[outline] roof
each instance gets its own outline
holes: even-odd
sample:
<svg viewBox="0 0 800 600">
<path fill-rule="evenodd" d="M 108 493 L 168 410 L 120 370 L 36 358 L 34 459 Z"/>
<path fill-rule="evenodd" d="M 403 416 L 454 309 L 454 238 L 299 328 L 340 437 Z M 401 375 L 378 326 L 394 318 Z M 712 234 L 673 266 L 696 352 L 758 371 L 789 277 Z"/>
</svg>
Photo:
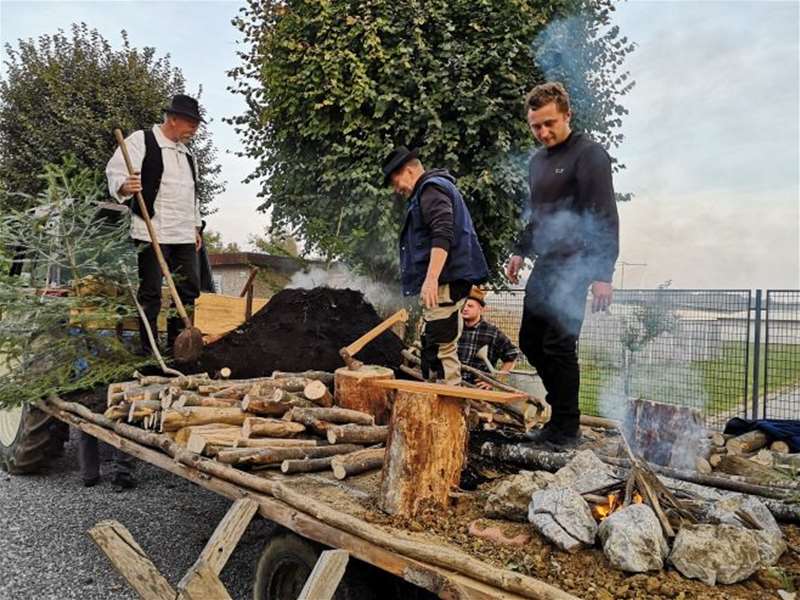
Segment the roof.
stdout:
<svg viewBox="0 0 800 600">
<path fill-rule="evenodd" d="M 254 266 L 271 269 L 271 270 L 284 273 L 293 273 L 304 268 L 306 261 L 291 257 L 270 255 L 265 253 L 249 252 L 242 252 L 238 253 L 209 253 L 209 261 L 212 267 L 233 266 Z"/>
</svg>

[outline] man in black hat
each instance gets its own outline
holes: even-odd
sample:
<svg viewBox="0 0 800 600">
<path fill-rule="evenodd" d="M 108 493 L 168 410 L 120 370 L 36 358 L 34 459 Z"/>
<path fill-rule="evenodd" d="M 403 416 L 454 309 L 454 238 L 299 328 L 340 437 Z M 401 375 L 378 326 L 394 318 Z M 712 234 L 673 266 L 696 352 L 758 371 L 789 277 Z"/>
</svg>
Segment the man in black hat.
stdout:
<svg viewBox="0 0 800 600">
<path fill-rule="evenodd" d="M 401 146 L 392 151 L 385 160 L 382 167 L 385 185 L 391 184 L 395 192 L 408 200 L 405 222 L 400 237 L 400 263 L 402 291 L 405 296 L 419 295 L 423 310 L 423 326 L 421 334 L 423 375 L 429 379 L 439 380 L 455 385 L 461 383 L 461 376 L 457 342 L 463 326 L 461 309 L 472 286 L 488 279 L 488 268 L 473 225 L 469 211 L 452 175 L 443 169 L 425 170 L 417 155 L 417 151 Z"/>
<path fill-rule="evenodd" d="M 173 275 L 178 293 L 185 306 L 192 306 L 199 295 L 199 270 L 198 253 L 202 245 L 201 228 L 202 224 L 197 198 L 195 162 L 186 145 L 196 133 L 201 122 L 205 122 L 201 115 L 197 100 L 179 93 L 173 97 L 170 105 L 164 108 L 163 122 L 149 129 L 134 131 L 126 141 L 132 164 L 137 173 L 133 175 L 128 174 L 120 149 L 116 149 L 106 168 L 109 190 L 112 196 L 120 202 L 130 202 L 131 214 L 131 236 L 137 245 L 139 281 L 138 299 L 143 308 L 153 333 L 157 335 L 157 319 L 161 306 L 161 290 L 162 274 L 137 202 L 132 195 L 141 191 L 165 259 Z M 176 317 L 168 320 L 168 344 L 170 348 L 183 327 L 182 319 Z M 151 350 L 144 325 L 140 322 L 141 351 L 148 354 Z"/>
</svg>

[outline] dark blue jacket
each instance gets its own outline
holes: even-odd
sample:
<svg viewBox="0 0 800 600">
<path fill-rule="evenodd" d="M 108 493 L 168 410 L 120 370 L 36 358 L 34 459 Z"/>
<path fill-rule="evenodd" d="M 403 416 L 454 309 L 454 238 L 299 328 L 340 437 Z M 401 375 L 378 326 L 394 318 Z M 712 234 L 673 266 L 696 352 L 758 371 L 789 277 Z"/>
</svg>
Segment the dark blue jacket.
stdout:
<svg viewBox="0 0 800 600">
<path fill-rule="evenodd" d="M 455 185 L 454 179 L 446 171 L 436 170 L 423 175 L 408 203 L 405 222 L 400 237 L 400 262 L 402 291 L 405 296 L 417 295 L 420 291 L 428 269 L 432 246 L 431 229 L 424 221 L 420 204 L 422 192 L 429 185 L 435 185 L 445 193 L 453 202 L 453 241 L 449 249 L 447 260 L 439 278 L 440 284 L 463 280 L 476 284 L 488 280 L 488 267 L 477 237 L 470 215 L 461 194 Z"/>
</svg>

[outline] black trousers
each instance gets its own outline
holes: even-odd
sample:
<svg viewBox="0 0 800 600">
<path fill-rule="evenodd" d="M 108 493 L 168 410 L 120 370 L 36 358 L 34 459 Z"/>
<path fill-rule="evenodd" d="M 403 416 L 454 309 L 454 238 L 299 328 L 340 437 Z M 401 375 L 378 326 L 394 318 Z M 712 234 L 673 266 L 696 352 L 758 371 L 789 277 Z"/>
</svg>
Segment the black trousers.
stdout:
<svg viewBox="0 0 800 600">
<path fill-rule="evenodd" d="M 568 433 L 573 433 L 578 430 L 580 417 L 579 402 L 580 373 L 577 353 L 577 343 L 583 321 L 588 287 L 592 280 L 580 260 L 544 261 L 538 259 L 527 283 L 523 313 L 519 337 L 520 347 L 530 363 L 536 368 L 547 392 L 546 399 L 552 408 L 550 427 Z"/>
<path fill-rule="evenodd" d="M 161 306 L 162 274 L 154 251 L 151 244 L 147 242 L 136 241 L 138 260 L 139 288 L 137 298 L 143 309 L 155 338 L 158 334 L 157 321 Z M 179 296 L 185 307 L 192 307 L 199 294 L 199 264 L 195 244 L 161 244 L 160 247 L 173 278 Z M 175 339 L 185 326 L 179 317 L 172 317 L 167 321 L 168 347 L 172 348 Z M 140 339 L 143 350 L 149 350 L 150 346 L 145 328 L 140 318 Z"/>
</svg>

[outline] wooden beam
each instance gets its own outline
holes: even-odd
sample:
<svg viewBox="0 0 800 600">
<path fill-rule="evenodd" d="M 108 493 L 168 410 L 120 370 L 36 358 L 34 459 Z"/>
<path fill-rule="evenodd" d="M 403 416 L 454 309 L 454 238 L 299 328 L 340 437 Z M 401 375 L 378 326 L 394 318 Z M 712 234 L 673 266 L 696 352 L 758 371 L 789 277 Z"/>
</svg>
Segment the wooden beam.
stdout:
<svg viewBox="0 0 800 600">
<path fill-rule="evenodd" d="M 297 600 L 329 600 L 333 597 L 346 569 L 350 554 L 344 550 L 327 550 L 322 552 L 303 588 Z"/>
<path fill-rule="evenodd" d="M 442 384 L 401 380 L 383 379 L 364 381 L 364 385 L 369 385 L 389 389 L 420 393 L 428 393 L 461 399 L 468 399 L 481 400 L 491 403 L 505 404 L 526 399 L 527 395 L 519 393 L 502 392 Z"/>
<path fill-rule="evenodd" d="M 179 586 L 179 593 L 176 600 L 232 600 L 224 585 L 211 567 L 203 561 L 198 561 L 192 568 Z M 191 576 L 187 581 L 190 574 Z"/>
<path fill-rule="evenodd" d="M 186 580 L 189 575 L 201 562 L 207 564 L 215 574 L 219 574 L 222 570 L 253 517 L 258 510 L 258 504 L 252 499 L 245 497 L 236 500 L 218 525 L 192 569 L 182 581 Z"/>
<path fill-rule="evenodd" d="M 176 597 L 176 593 L 165 578 L 161 574 L 127 529 L 119 522 L 112 520 L 105 520 L 98 523 L 88 531 L 93 540 L 109 559 L 115 568 L 143 600 L 172 600 Z"/>
<path fill-rule="evenodd" d="M 252 288 L 254 280 L 259 270 L 259 268 L 254 265 L 251 269 L 247 279 L 239 295 L 241 297 L 245 297 L 248 292 Z"/>
</svg>

